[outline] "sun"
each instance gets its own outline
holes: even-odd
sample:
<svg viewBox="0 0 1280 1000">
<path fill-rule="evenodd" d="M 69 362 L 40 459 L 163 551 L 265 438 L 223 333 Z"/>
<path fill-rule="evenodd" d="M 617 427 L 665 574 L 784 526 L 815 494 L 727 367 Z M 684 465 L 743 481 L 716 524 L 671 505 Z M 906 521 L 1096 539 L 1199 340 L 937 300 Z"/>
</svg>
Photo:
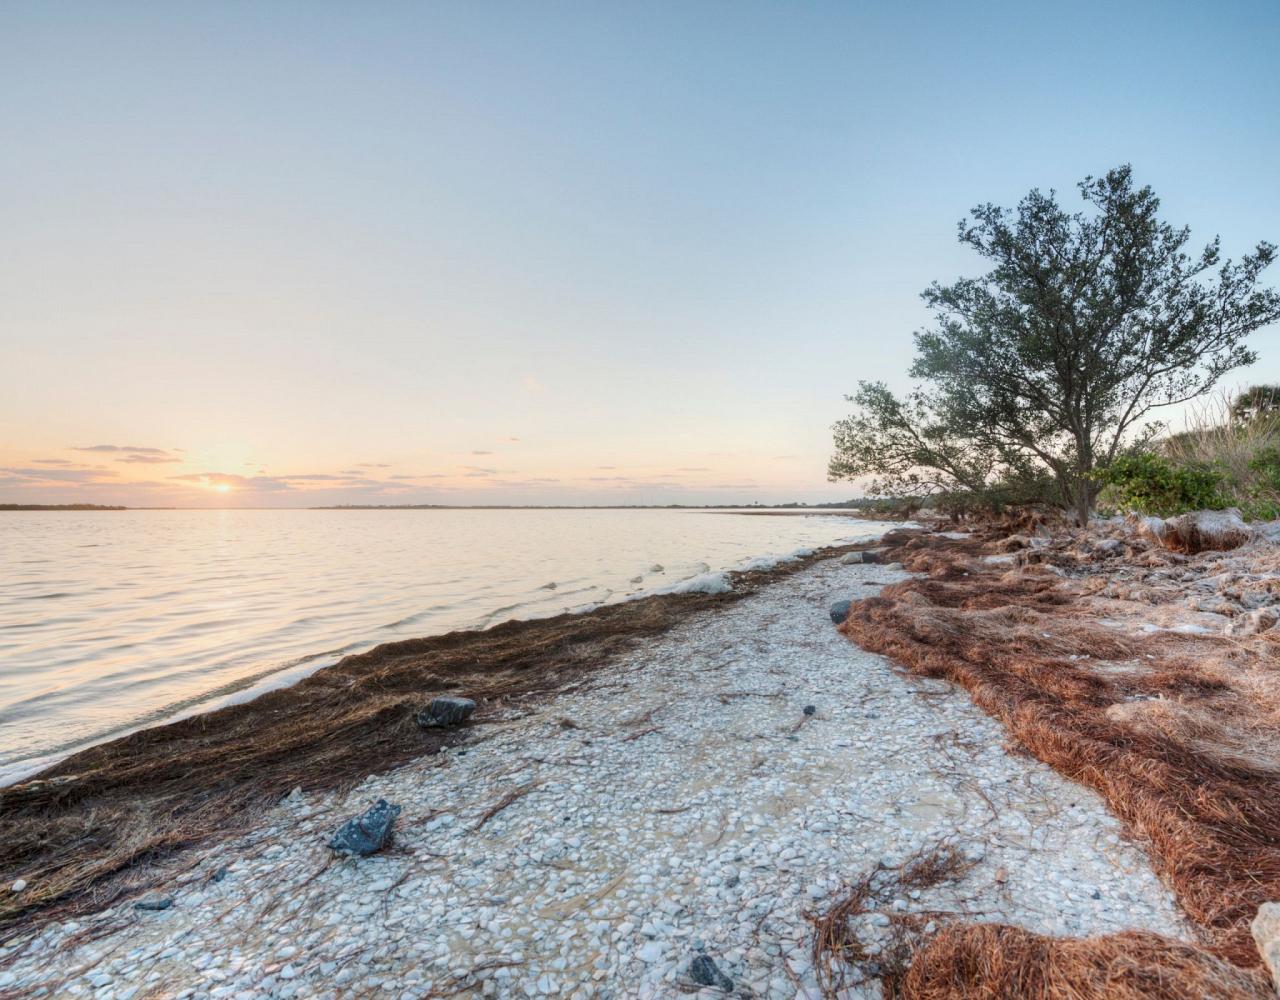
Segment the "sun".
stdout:
<svg viewBox="0 0 1280 1000">
<path fill-rule="evenodd" d="M 221 493 L 226 493 L 230 492 L 232 488 L 229 483 L 218 483 L 213 486 L 215 490 Z"/>
</svg>

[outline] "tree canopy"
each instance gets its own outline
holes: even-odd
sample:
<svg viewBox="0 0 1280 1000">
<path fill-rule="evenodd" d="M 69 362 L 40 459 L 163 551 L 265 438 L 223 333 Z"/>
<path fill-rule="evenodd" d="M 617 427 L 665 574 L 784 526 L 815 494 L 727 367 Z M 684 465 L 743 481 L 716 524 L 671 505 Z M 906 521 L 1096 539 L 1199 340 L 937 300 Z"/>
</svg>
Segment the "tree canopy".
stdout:
<svg viewBox="0 0 1280 1000">
<path fill-rule="evenodd" d="M 1086 520 L 1100 487 L 1093 470 L 1112 462 L 1123 448 L 1158 433 L 1154 412 L 1208 392 L 1226 373 L 1256 360 L 1246 336 L 1280 317 L 1280 294 L 1259 284 L 1260 275 L 1274 260 L 1276 247 L 1264 241 L 1238 262 L 1222 258 L 1217 237 L 1195 253 L 1187 252 L 1191 234 L 1158 218 L 1159 200 L 1150 187 L 1136 187 L 1127 164 L 1078 184 L 1086 209 L 1068 213 L 1052 191 L 1032 190 L 1013 210 L 986 203 L 959 224 L 958 238 L 992 265 L 985 275 L 927 288 L 922 297 L 935 316 L 932 327 L 915 333 L 916 356 L 910 372 L 918 385 L 901 399 L 880 383 L 862 382 L 851 397 L 855 412 L 834 426 L 835 450 L 828 472 L 832 480 L 871 477 L 870 492 L 888 496 L 960 490 L 974 493 L 1047 479 L 1055 500 Z"/>
</svg>

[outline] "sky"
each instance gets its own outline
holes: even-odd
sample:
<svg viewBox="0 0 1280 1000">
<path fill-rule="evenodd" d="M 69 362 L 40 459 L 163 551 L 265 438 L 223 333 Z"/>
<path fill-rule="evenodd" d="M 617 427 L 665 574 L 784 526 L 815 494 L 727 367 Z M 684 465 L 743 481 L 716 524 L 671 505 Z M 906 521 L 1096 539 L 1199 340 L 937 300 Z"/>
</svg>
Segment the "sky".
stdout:
<svg viewBox="0 0 1280 1000">
<path fill-rule="evenodd" d="M 1280 243 L 1280 4 L 1272 0 L 1203 2 L 595 3 L 30 3 L 7 0 L 0 20 L 0 502 L 207 506 L 306 506 L 335 503 L 762 503 L 848 499 L 857 489 L 825 481 L 831 429 L 860 378 L 907 389 L 913 332 L 929 322 L 918 294 L 931 282 L 982 273 L 981 261 L 955 241 L 955 223 L 978 202 L 1013 204 L 1032 187 L 1055 188 L 1074 206 L 1076 180 L 1125 162 L 1162 197 L 1164 216 L 1237 257 L 1265 238 Z M 1254 334 L 1261 361 L 1229 382 L 1280 381 L 1280 331 Z"/>
</svg>

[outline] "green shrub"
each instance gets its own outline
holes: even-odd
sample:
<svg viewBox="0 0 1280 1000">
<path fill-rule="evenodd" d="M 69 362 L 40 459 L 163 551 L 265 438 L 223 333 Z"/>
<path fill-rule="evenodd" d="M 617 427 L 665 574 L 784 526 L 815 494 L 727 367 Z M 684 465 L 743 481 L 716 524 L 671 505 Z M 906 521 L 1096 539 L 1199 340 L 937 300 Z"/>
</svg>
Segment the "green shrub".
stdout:
<svg viewBox="0 0 1280 1000">
<path fill-rule="evenodd" d="M 1097 475 L 1105 488 L 1100 500 L 1101 505 L 1122 511 L 1163 516 L 1169 516 L 1191 510 L 1218 509 L 1232 505 L 1220 489 L 1224 478 L 1222 473 L 1209 467 L 1177 465 L 1160 455 L 1149 452 L 1139 452 L 1120 457 Z"/>
</svg>

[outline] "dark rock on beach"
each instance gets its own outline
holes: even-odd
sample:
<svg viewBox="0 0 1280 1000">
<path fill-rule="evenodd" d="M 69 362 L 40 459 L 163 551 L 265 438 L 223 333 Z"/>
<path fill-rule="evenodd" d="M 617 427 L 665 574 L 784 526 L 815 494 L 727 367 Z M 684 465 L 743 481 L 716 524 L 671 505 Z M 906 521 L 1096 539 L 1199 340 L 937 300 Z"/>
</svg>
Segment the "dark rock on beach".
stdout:
<svg viewBox="0 0 1280 1000">
<path fill-rule="evenodd" d="M 162 911 L 167 909 L 173 905 L 173 898 L 156 895 L 151 895 L 138 900 L 134 904 L 134 909 L 145 911 Z"/>
<path fill-rule="evenodd" d="M 848 616 L 851 608 L 852 600 L 842 600 L 836 602 L 831 606 L 829 614 L 832 622 L 838 625 L 843 623 Z"/>
<path fill-rule="evenodd" d="M 381 850 L 390 843 L 394 823 L 402 808 L 380 800 L 364 813 L 349 820 L 336 831 L 329 845 L 333 851 L 351 856 L 366 856 Z"/>
<path fill-rule="evenodd" d="M 472 699 L 453 697 L 439 697 L 432 700 L 430 704 L 416 716 L 417 724 L 423 728 L 444 727 L 456 725 L 466 720 L 475 710 L 476 704 Z"/>
<path fill-rule="evenodd" d="M 719 969 L 712 958 L 704 954 L 698 954 L 692 959 L 688 970 L 690 979 L 698 985 L 717 987 L 725 991 L 731 991 L 733 987 L 733 981 Z"/>
<path fill-rule="evenodd" d="M 806 705 L 803 709 L 803 714 L 806 716 L 812 716 L 816 714 L 816 706 L 811 704 L 812 705 Z"/>
</svg>

